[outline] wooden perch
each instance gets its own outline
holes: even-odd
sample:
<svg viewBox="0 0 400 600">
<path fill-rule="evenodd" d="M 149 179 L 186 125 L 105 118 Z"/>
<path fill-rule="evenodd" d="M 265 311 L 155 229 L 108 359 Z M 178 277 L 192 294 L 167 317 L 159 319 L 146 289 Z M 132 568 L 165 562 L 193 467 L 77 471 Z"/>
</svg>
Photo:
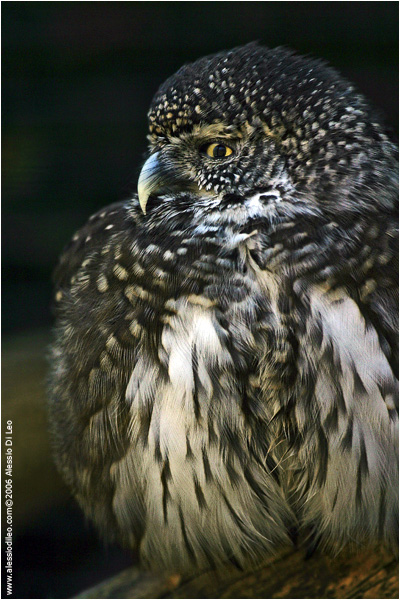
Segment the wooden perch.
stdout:
<svg viewBox="0 0 400 600">
<path fill-rule="evenodd" d="M 335 558 L 315 554 L 310 560 L 305 560 L 303 551 L 297 551 L 280 557 L 250 572 L 241 572 L 231 569 L 221 572 L 209 571 L 173 587 L 170 581 L 141 572 L 138 568 L 133 567 L 122 572 L 116 576 L 80 594 L 77 598 L 182 598 L 371 598 L 375 599 L 398 598 L 398 560 L 380 548 L 349 556 L 346 552 Z"/>
</svg>

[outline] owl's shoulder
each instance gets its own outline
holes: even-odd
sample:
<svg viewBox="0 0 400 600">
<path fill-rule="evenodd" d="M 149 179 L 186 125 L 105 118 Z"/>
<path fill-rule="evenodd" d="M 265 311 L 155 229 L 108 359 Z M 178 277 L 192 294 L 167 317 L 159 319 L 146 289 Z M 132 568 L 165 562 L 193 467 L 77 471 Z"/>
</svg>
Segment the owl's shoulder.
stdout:
<svg viewBox="0 0 400 600">
<path fill-rule="evenodd" d="M 129 221 L 128 214 L 129 207 L 127 202 L 117 202 L 103 208 L 92 215 L 85 224 L 74 234 L 72 238 L 64 248 L 53 274 L 53 279 L 55 286 L 56 301 L 62 290 L 68 288 L 72 279 L 81 268 L 89 264 L 89 261 L 107 247 L 115 235 L 125 230 L 127 226 L 135 226 Z"/>
</svg>

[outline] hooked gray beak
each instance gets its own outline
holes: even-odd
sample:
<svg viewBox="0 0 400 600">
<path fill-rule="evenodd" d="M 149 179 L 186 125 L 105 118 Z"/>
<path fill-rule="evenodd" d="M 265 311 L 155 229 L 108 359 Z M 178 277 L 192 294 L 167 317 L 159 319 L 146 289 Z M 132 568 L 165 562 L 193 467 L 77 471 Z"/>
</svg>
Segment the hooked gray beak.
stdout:
<svg viewBox="0 0 400 600">
<path fill-rule="evenodd" d="M 159 162 L 158 160 L 159 152 L 151 155 L 146 161 L 141 170 L 138 182 L 138 194 L 140 206 L 144 214 L 146 214 L 146 207 L 148 199 L 153 190 L 156 188 L 159 181 Z"/>
<path fill-rule="evenodd" d="M 140 173 L 137 187 L 140 206 L 144 214 L 146 214 L 147 203 L 151 195 L 160 194 L 171 192 L 193 191 L 198 193 L 198 188 L 195 182 L 184 176 L 180 172 L 176 167 L 172 159 L 160 156 L 160 151 L 151 155 L 144 164 Z"/>
<path fill-rule="evenodd" d="M 138 182 L 138 194 L 140 206 L 144 214 L 146 214 L 146 208 L 149 197 L 155 192 L 166 188 L 166 183 L 171 176 L 167 169 L 159 159 L 159 152 L 156 152 L 147 159 L 141 170 Z"/>
</svg>

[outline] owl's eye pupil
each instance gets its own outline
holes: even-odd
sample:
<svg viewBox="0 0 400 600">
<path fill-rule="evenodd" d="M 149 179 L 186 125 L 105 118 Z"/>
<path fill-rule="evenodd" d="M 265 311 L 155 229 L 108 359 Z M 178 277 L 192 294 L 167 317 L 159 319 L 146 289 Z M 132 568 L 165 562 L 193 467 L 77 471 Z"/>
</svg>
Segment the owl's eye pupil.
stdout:
<svg viewBox="0 0 400 600">
<path fill-rule="evenodd" d="M 214 158 L 220 159 L 221 158 L 225 158 L 232 155 L 233 151 L 230 147 L 222 143 L 216 142 L 209 144 L 202 147 L 202 151 L 206 153 L 209 157 Z"/>
<path fill-rule="evenodd" d="M 213 150 L 213 156 L 216 158 L 221 158 L 226 156 L 227 150 L 226 146 L 221 144 L 219 144 L 215 146 Z"/>
</svg>

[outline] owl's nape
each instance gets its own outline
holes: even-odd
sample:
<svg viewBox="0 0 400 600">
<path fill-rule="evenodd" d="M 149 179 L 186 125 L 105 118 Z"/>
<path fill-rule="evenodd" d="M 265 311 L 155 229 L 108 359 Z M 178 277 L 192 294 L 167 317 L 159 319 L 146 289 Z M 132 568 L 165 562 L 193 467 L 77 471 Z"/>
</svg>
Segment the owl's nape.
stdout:
<svg viewBox="0 0 400 600">
<path fill-rule="evenodd" d="M 321 547 L 332 551 L 382 542 L 395 547 L 397 527 L 397 352 L 396 229 L 395 204 L 397 199 L 396 150 L 367 101 L 334 71 L 323 64 L 282 49 L 269 50 L 252 44 L 186 64 L 159 89 L 149 110 L 149 155 L 139 176 L 138 196 L 100 211 L 77 233 L 62 255 L 55 275 L 56 333 L 48 404 L 56 462 L 81 506 L 105 538 L 138 550 L 142 563 L 156 570 L 187 573 L 229 561 L 241 567 L 254 564 L 289 543 L 295 528 L 303 539 L 310 530 Z"/>
</svg>

